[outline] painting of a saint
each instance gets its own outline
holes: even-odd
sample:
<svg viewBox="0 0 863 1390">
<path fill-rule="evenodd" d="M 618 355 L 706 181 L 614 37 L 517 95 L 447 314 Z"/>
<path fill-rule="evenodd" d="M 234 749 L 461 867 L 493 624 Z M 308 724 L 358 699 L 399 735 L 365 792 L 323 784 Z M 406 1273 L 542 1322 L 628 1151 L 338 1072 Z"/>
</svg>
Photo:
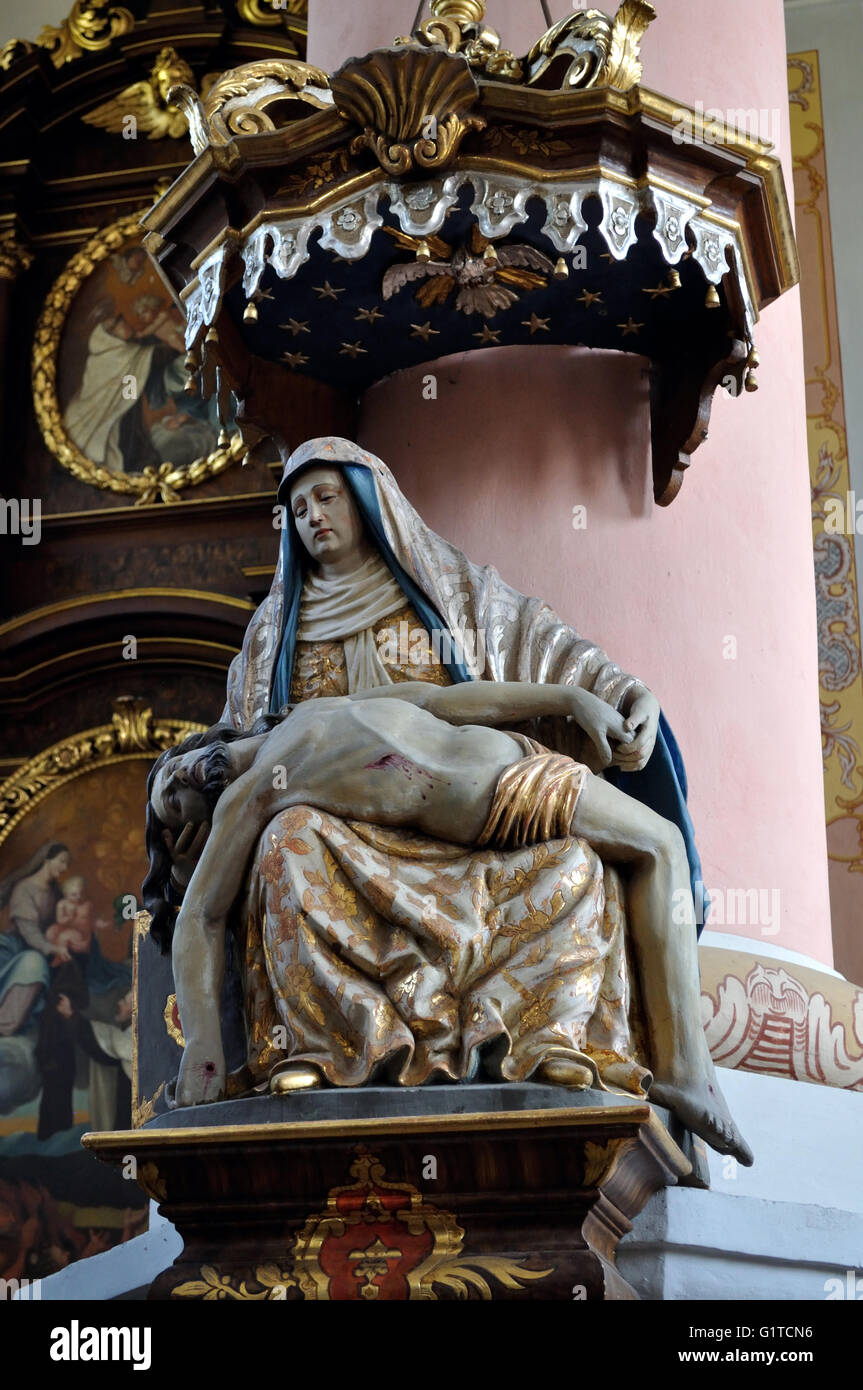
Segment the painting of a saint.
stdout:
<svg viewBox="0 0 863 1390">
<path fill-rule="evenodd" d="M 60 348 L 58 383 L 64 425 L 72 441 L 92 463 L 116 473 L 136 473 L 168 462 L 180 468 L 208 455 L 217 447 L 219 428 L 215 405 L 185 391 L 183 320 L 168 291 L 156 275 L 142 246 L 133 242 L 98 264 L 76 295 L 67 319 Z"/>
</svg>

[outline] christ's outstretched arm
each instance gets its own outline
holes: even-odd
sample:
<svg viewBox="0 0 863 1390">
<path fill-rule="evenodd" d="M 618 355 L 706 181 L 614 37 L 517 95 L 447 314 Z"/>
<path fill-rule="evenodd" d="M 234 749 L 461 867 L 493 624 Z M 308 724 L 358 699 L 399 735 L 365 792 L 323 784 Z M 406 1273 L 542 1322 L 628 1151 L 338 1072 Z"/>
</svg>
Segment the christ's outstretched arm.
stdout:
<svg viewBox="0 0 863 1390">
<path fill-rule="evenodd" d="M 354 701 L 385 697 L 401 699 L 418 706 L 453 725 L 473 724 L 499 727 L 547 716 L 570 716 L 590 738 L 599 753 L 601 766 L 608 766 L 614 756 L 608 740 L 613 739 L 619 744 L 628 744 L 634 735 L 626 728 L 626 718 L 599 698 L 577 686 L 520 682 L 473 681 L 442 688 L 425 682 L 406 682 L 354 693 L 349 698 Z"/>
</svg>

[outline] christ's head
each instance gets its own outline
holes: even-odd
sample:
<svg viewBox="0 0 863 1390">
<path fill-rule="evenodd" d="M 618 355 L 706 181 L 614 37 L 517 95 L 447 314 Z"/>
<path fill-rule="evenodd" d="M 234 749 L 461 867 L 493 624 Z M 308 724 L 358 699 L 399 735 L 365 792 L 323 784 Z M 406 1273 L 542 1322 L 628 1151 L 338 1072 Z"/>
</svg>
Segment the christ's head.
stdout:
<svg viewBox="0 0 863 1390">
<path fill-rule="evenodd" d="M 215 725 L 205 732 L 191 735 L 179 745 L 161 754 L 151 769 L 147 782 L 146 845 L 151 866 L 142 888 L 142 904 L 151 916 L 150 934 L 164 952 L 168 950 L 173 932 L 175 903 L 168 894 L 172 864 L 172 849 L 183 830 L 190 822 L 195 826 L 211 821 L 218 798 L 236 774 L 230 755 L 230 744 L 241 738 L 269 731 L 278 720 L 277 716 L 265 715 L 246 733 L 224 724 Z"/>
<path fill-rule="evenodd" d="M 62 887 L 63 898 L 76 904 L 82 902 L 84 898 L 85 888 L 85 880 L 82 876 L 74 875 L 64 880 Z"/>
<path fill-rule="evenodd" d="M 150 806 L 163 825 L 172 831 L 181 830 L 186 824 L 211 820 L 218 799 L 236 774 L 233 770 L 227 743 L 222 740 L 185 750 L 184 744 L 162 756 L 154 767 L 149 792 Z"/>
</svg>

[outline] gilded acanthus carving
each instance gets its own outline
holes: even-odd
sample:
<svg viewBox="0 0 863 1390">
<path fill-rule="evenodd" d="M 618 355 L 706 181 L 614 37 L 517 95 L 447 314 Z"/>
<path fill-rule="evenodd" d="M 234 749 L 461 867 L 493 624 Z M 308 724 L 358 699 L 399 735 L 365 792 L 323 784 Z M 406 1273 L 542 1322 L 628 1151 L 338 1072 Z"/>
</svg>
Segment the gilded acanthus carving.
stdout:
<svg viewBox="0 0 863 1390">
<path fill-rule="evenodd" d="M 179 56 L 174 48 L 167 46 L 160 51 L 148 78 L 131 84 L 117 95 L 82 117 L 85 123 L 116 133 L 124 133 L 130 116 L 134 117 L 138 131 L 147 135 L 147 139 L 180 138 L 185 135 L 187 127 L 185 114 L 169 104 L 168 94 L 178 84 L 194 85 L 194 77 L 191 67 Z"/>
<path fill-rule="evenodd" d="M 203 102 L 188 81 L 180 82 L 169 90 L 168 99 L 184 113 L 195 154 L 200 154 L 209 146 L 224 146 L 236 135 L 256 134 L 277 129 L 276 123 L 266 108 L 278 102 L 283 116 L 285 102 L 296 102 L 311 109 L 306 114 L 332 106 L 333 100 L 329 88 L 329 77 L 319 68 L 294 59 L 271 58 L 250 63 L 226 72 L 210 86 Z"/>
<path fill-rule="evenodd" d="M 599 10 L 586 10 L 567 15 L 544 34 L 529 52 L 525 63 L 527 84 L 560 89 L 585 88 L 601 85 L 628 90 L 639 82 L 642 70 L 639 54 L 640 40 L 657 12 L 647 0 L 624 0 L 613 20 Z"/>
<path fill-rule="evenodd" d="M 485 0 L 431 0 L 432 17 L 424 21 L 416 32 L 416 39 L 426 44 L 443 46 L 452 54 L 461 53 L 472 67 L 485 72 L 488 76 L 520 81 L 523 76 L 523 65 L 512 52 L 503 48 L 497 31 L 484 24 Z M 413 39 L 407 38 L 396 42 L 411 43 Z"/>
<path fill-rule="evenodd" d="M 53 64 L 59 67 L 82 56 L 85 52 L 96 52 L 107 48 L 116 37 L 131 31 L 135 22 L 133 14 L 123 6 L 113 5 L 110 0 L 76 0 L 69 15 L 59 26 L 45 25 L 36 40 L 38 45 L 49 50 Z"/>
<path fill-rule="evenodd" d="M 352 144 L 353 153 L 367 145 L 385 171 L 392 176 L 405 175 L 415 168 L 423 170 L 444 168 L 455 156 L 468 132 L 484 128 L 486 119 L 472 112 L 479 95 L 477 83 L 465 58 L 434 48 L 406 45 L 373 53 L 362 59 L 349 61 L 333 77 L 331 83 L 337 109 L 344 118 L 363 128 Z"/>
</svg>

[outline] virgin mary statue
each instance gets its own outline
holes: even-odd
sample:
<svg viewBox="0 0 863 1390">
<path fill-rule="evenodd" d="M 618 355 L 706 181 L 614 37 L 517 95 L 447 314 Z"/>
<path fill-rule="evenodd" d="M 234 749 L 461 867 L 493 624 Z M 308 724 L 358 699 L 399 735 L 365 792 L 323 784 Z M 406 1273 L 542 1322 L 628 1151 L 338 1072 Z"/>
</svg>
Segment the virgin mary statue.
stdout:
<svg viewBox="0 0 863 1390">
<path fill-rule="evenodd" d="M 356 1085 L 381 1077 L 415 1085 L 437 1075 L 468 1080 L 480 1066 L 501 1080 L 553 1079 L 554 1060 L 580 1061 L 588 1083 L 642 1096 L 650 1082 L 648 1046 L 639 1033 L 627 947 L 625 894 L 619 876 L 585 841 L 572 837 L 507 851 L 448 844 L 405 831 L 350 822 L 302 805 L 278 815 L 261 838 L 252 864 L 243 911 L 250 1070 L 258 1081 L 293 1059 L 315 1065 L 333 1085 Z M 307 441 L 288 459 L 277 496 L 284 515 L 279 559 L 270 593 L 250 621 L 241 652 L 230 667 L 224 721 L 239 730 L 300 701 L 405 681 L 501 680 L 578 685 L 643 725 L 639 743 L 603 774 L 681 828 L 694 881 L 701 873 L 687 810 L 685 772 L 672 734 L 648 688 L 569 627 L 543 601 L 517 593 L 490 567 L 479 567 L 425 524 L 382 461 L 346 439 L 330 437 Z M 324 563 L 326 527 L 311 514 L 323 469 L 344 482 L 357 528 L 356 544 L 337 566 Z M 593 751 L 573 722 L 540 720 L 523 730 L 549 748 L 591 764 Z"/>
</svg>

